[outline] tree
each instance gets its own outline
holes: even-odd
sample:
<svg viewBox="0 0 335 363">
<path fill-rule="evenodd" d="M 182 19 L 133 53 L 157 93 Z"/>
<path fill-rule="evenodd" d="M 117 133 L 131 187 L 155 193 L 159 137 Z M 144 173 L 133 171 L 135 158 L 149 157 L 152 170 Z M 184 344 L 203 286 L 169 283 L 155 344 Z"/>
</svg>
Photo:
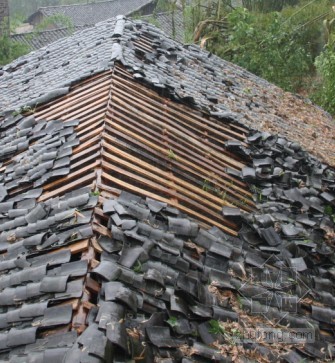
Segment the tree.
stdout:
<svg viewBox="0 0 335 363">
<path fill-rule="evenodd" d="M 320 77 L 319 87 L 313 96 L 315 101 L 323 107 L 333 114 L 335 114 L 335 97 L 334 99 L 335 91 L 335 37 L 334 32 L 335 22 L 335 18 L 324 21 L 324 26 L 327 42 L 322 53 L 316 58 L 315 63 L 317 71 Z M 333 6 L 333 10 L 335 13 L 335 6 Z"/>
<path fill-rule="evenodd" d="M 281 11 L 285 5 L 289 5 L 292 6 L 298 4 L 298 0 L 242 0 L 243 6 L 244 7 L 246 8 L 250 11 L 265 12 L 276 11 Z"/>
<path fill-rule="evenodd" d="M 2 36 L 4 37 L 0 37 L 0 66 L 2 66 L 9 63 L 15 59 L 23 55 L 28 53 L 30 50 L 28 46 L 22 43 L 12 41 L 8 36 Z"/>
<path fill-rule="evenodd" d="M 300 0 L 296 6 L 297 0 L 243 0 L 246 7 L 231 8 L 229 1 L 221 0 L 193 0 L 187 11 L 187 34 L 193 33 L 193 40 L 209 51 L 221 57 L 239 65 L 277 85 L 289 91 L 300 91 L 305 84 L 315 73 L 314 59 L 319 55 L 323 45 L 321 22 L 329 17 L 331 11 L 330 0 Z M 272 11 L 277 9 L 282 11 Z"/>
</svg>

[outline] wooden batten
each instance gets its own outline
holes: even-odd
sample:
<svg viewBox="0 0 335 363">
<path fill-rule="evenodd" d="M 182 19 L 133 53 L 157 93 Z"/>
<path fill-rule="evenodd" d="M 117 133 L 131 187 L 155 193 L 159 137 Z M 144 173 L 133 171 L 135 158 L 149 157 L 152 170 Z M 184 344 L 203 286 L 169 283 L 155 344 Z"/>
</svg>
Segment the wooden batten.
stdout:
<svg viewBox="0 0 335 363">
<path fill-rule="evenodd" d="M 166 202 L 183 210 L 207 226 L 215 225 L 231 234 L 236 235 L 236 225 L 222 217 L 221 212 L 222 206 L 236 206 L 248 212 L 254 209 L 252 196 L 244 182 L 226 172 L 226 168 L 234 169 L 237 174 L 247 163 L 239 156 L 227 151 L 224 143 L 228 140 L 237 140 L 244 146 L 247 129 L 240 125 L 225 123 L 182 104 L 175 103 L 134 80 L 131 74 L 118 65 L 114 70 L 97 75 L 76 85 L 69 93 L 48 105 L 40 106 L 36 112 L 37 119 L 60 119 L 65 122 L 72 119 L 79 119 L 80 124 L 75 128 L 81 143 L 73 151 L 71 158 L 71 171 L 68 175 L 45 185 L 40 201 L 66 193 L 79 186 L 91 185 L 93 189 L 97 187 L 107 195 L 115 196 L 123 189 L 145 196 L 149 196 Z M 96 216 L 102 219 L 102 223 L 94 222 L 93 227 L 97 234 L 107 235 L 101 209 L 96 209 Z M 150 40 L 142 39 L 135 46 L 143 50 L 149 50 Z"/>
</svg>

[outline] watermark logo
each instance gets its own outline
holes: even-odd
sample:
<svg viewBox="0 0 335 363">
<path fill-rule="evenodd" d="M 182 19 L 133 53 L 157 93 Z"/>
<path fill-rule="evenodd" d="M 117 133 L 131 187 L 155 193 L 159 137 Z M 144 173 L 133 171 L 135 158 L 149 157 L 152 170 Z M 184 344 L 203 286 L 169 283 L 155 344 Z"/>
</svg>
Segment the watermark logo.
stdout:
<svg viewBox="0 0 335 363">
<path fill-rule="evenodd" d="M 244 339 L 256 341 L 261 341 L 269 343 L 278 344 L 278 343 L 297 344 L 314 343 L 315 339 L 315 330 L 312 328 L 282 329 L 276 328 L 270 328 L 256 327 L 258 328 L 243 329 L 242 335 Z"/>
<path fill-rule="evenodd" d="M 283 325 L 288 325 L 285 319 L 289 314 L 294 314 L 298 312 L 299 302 L 307 295 L 310 290 L 301 278 L 296 268 L 282 267 L 282 261 L 275 255 L 271 255 L 260 268 L 252 268 L 248 278 L 239 289 L 239 293 L 249 306 L 250 314 L 261 316 L 267 320 L 273 328 L 259 328 L 245 331 L 243 335 L 250 339 L 257 340 L 261 339 L 268 342 L 284 342 L 292 344 L 297 344 L 314 341 L 315 333 L 313 327 L 304 329 L 299 329 L 279 328 Z M 299 286 L 300 296 L 296 296 L 295 291 L 297 286 Z M 280 266 L 276 268 L 267 268 L 270 266 Z"/>
</svg>

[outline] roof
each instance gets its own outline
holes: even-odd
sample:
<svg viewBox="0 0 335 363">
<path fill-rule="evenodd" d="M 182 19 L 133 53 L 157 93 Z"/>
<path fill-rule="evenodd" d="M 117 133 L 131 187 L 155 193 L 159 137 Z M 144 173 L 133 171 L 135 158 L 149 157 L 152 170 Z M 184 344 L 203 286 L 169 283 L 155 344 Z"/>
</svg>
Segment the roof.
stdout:
<svg viewBox="0 0 335 363">
<path fill-rule="evenodd" d="M 41 7 L 33 14 L 28 18 L 28 23 L 38 13 L 42 14 L 44 17 L 48 17 L 56 15 L 63 15 L 71 19 L 72 24 L 74 27 L 92 25 L 120 14 L 129 15 L 138 11 L 145 6 L 153 3 L 153 0 L 113 0 L 109 1 L 103 1 L 93 2 L 86 4 L 65 5 L 45 7 Z"/>
<path fill-rule="evenodd" d="M 2 68 L 0 91 L 0 105 L 3 109 L 18 108 L 25 105 L 32 105 L 67 92 L 70 85 L 91 75 L 110 69 L 116 59 L 120 59 L 127 65 L 127 69 L 135 74 L 137 79 L 165 89 L 176 99 L 187 102 L 214 115 L 231 117 L 245 125 L 279 134 L 301 143 L 306 149 L 331 164 L 335 163 L 334 120 L 322 110 L 311 104 L 307 100 L 288 93 L 239 67 L 214 56 L 194 45 L 184 46 L 166 37 L 163 32 L 152 25 L 143 25 L 140 20 L 127 20 L 122 36 L 114 32 L 116 20 L 111 20 L 100 23 L 93 27 L 53 43 Z M 155 44 L 160 39 L 164 39 L 161 47 Z M 114 42 L 118 39 L 120 47 Z M 144 35 L 148 40 L 142 41 Z"/>
<path fill-rule="evenodd" d="M 140 19 L 150 22 L 160 28 L 169 37 L 182 43 L 184 42 L 184 24 L 183 13 L 180 11 L 174 12 L 154 13 L 150 15 L 141 16 Z M 32 50 L 36 50 L 67 36 L 71 35 L 73 33 L 71 29 L 65 28 L 57 28 L 59 29 L 54 29 L 35 32 L 16 34 L 11 35 L 11 39 L 28 45 Z M 76 32 L 92 26 L 93 25 L 79 26 L 75 26 Z"/>
<path fill-rule="evenodd" d="M 29 46 L 31 50 L 35 50 L 43 47 L 60 39 L 68 36 L 73 33 L 71 29 L 65 28 L 60 28 L 56 29 L 34 32 L 16 34 L 12 34 L 11 37 L 12 40 L 23 43 Z"/>
<path fill-rule="evenodd" d="M 181 43 L 184 43 L 185 28 L 184 23 L 184 16 L 182 10 L 178 10 L 174 12 L 170 12 L 154 13 L 151 15 L 146 15 L 141 17 L 141 20 L 145 21 L 150 22 L 154 25 L 163 30 L 164 33 L 169 37 Z"/>
<path fill-rule="evenodd" d="M 122 41 L 111 46 L 111 67 L 84 75 L 83 71 L 90 63 L 81 61 L 75 80 L 61 92 L 49 94 L 56 68 L 53 58 L 61 51 L 42 50 L 50 56 L 46 62 L 39 51 L 32 53 L 25 64 L 14 63 L 7 68 L 6 83 L 8 90 L 18 86 L 13 82 L 21 67 L 34 67 L 30 60 L 37 56 L 40 67 L 50 62 L 48 89 L 41 93 L 38 105 L 4 113 L 0 121 L 0 253 L 0 360 L 4 362 L 128 362 L 132 360 L 171 363 L 226 361 L 263 362 L 283 361 L 288 363 L 306 360 L 323 362 L 334 356 L 334 259 L 335 170 L 308 153 L 296 142 L 269 132 L 255 130 L 229 110 L 220 110 L 221 85 L 234 87 L 236 96 L 242 79 L 258 84 L 261 80 L 192 46 L 184 49 L 150 25 L 120 18 L 113 22 L 112 35 Z M 91 62 L 101 54 L 99 32 L 94 43 L 85 31 L 83 37 L 88 40 Z M 202 68 L 202 95 L 198 90 L 195 75 Z M 194 68 L 191 94 L 187 69 Z M 44 72 L 33 77 L 41 89 Z M 76 33 L 64 46 L 78 42 Z M 228 73 L 219 75 L 216 62 Z M 9 91 L 8 96 L 14 105 L 18 100 Z M 57 79 L 65 77 L 66 72 L 61 68 Z M 204 87 L 207 81 L 213 85 L 209 90 Z M 208 77 L 215 72 L 216 83 Z"/>
</svg>

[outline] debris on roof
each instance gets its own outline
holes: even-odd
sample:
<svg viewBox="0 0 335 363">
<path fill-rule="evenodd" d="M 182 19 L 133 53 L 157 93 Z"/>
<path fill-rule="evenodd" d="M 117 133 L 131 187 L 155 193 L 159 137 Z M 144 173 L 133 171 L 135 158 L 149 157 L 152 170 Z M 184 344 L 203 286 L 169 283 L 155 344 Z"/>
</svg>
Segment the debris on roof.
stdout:
<svg viewBox="0 0 335 363">
<path fill-rule="evenodd" d="M 218 362 L 328 361 L 334 356 L 334 262 L 335 169 L 305 150 L 296 140 L 271 132 L 264 122 L 272 117 L 282 104 L 272 99 L 280 90 L 243 70 L 208 54 L 193 45 L 183 48 L 150 25 L 120 17 L 113 23 L 107 22 L 83 33 L 82 53 L 67 55 L 73 49 L 65 49 L 61 55 L 64 65 L 59 68 L 55 50 L 80 41 L 77 34 L 50 47 L 22 58 L 3 69 L 3 115 L 1 119 L 0 228 L 0 360 L 4 362 L 45 362 L 49 360 L 67 362 Z M 247 114 L 243 107 L 241 87 L 252 83 L 257 97 L 268 87 L 269 113 Z M 91 64 L 95 64 L 98 50 L 105 50 L 111 69 L 84 71 L 90 64 L 84 57 L 91 53 Z M 303 109 L 321 116 L 325 126 L 330 119 L 310 104 Z M 100 27 L 110 30 L 110 37 L 97 45 Z M 32 86 L 18 94 L 19 85 L 30 74 Z M 285 118 L 280 118 L 276 127 L 288 128 Z M 37 66 L 46 69 L 38 75 L 29 73 Z M 290 97 L 296 106 L 299 100 L 282 92 L 282 97 Z M 66 77 L 63 67 L 69 67 L 69 81 Z M 232 101 L 224 103 L 225 94 Z"/>
<path fill-rule="evenodd" d="M 186 103 L 202 111 L 225 120 L 231 119 L 253 128 L 281 135 L 293 141 L 299 142 L 304 148 L 333 166 L 335 158 L 334 152 L 333 119 L 322 110 L 304 100 L 286 92 L 235 65 L 214 56 L 194 45 L 183 46 L 169 38 L 160 30 L 139 20 L 120 19 L 102 22 L 93 27 L 58 41 L 19 59 L 0 69 L 0 105 L 3 110 L 16 109 L 28 105 L 34 107 L 37 102 L 41 103 L 41 94 L 44 93 L 43 101 L 56 97 L 60 91 L 90 76 L 111 69 L 114 63 L 112 59 L 115 42 L 119 44 L 124 65 L 136 80 L 151 86 L 178 102 Z M 112 36 L 117 23 L 124 23 L 122 35 L 116 37 Z"/>
<path fill-rule="evenodd" d="M 141 16 L 141 20 L 153 23 L 155 25 L 159 28 L 165 33 L 167 37 L 171 38 L 181 43 L 185 43 L 185 31 L 184 16 L 182 10 L 178 9 L 175 11 L 164 12 L 158 13 L 154 13 L 150 15 Z"/>
</svg>

